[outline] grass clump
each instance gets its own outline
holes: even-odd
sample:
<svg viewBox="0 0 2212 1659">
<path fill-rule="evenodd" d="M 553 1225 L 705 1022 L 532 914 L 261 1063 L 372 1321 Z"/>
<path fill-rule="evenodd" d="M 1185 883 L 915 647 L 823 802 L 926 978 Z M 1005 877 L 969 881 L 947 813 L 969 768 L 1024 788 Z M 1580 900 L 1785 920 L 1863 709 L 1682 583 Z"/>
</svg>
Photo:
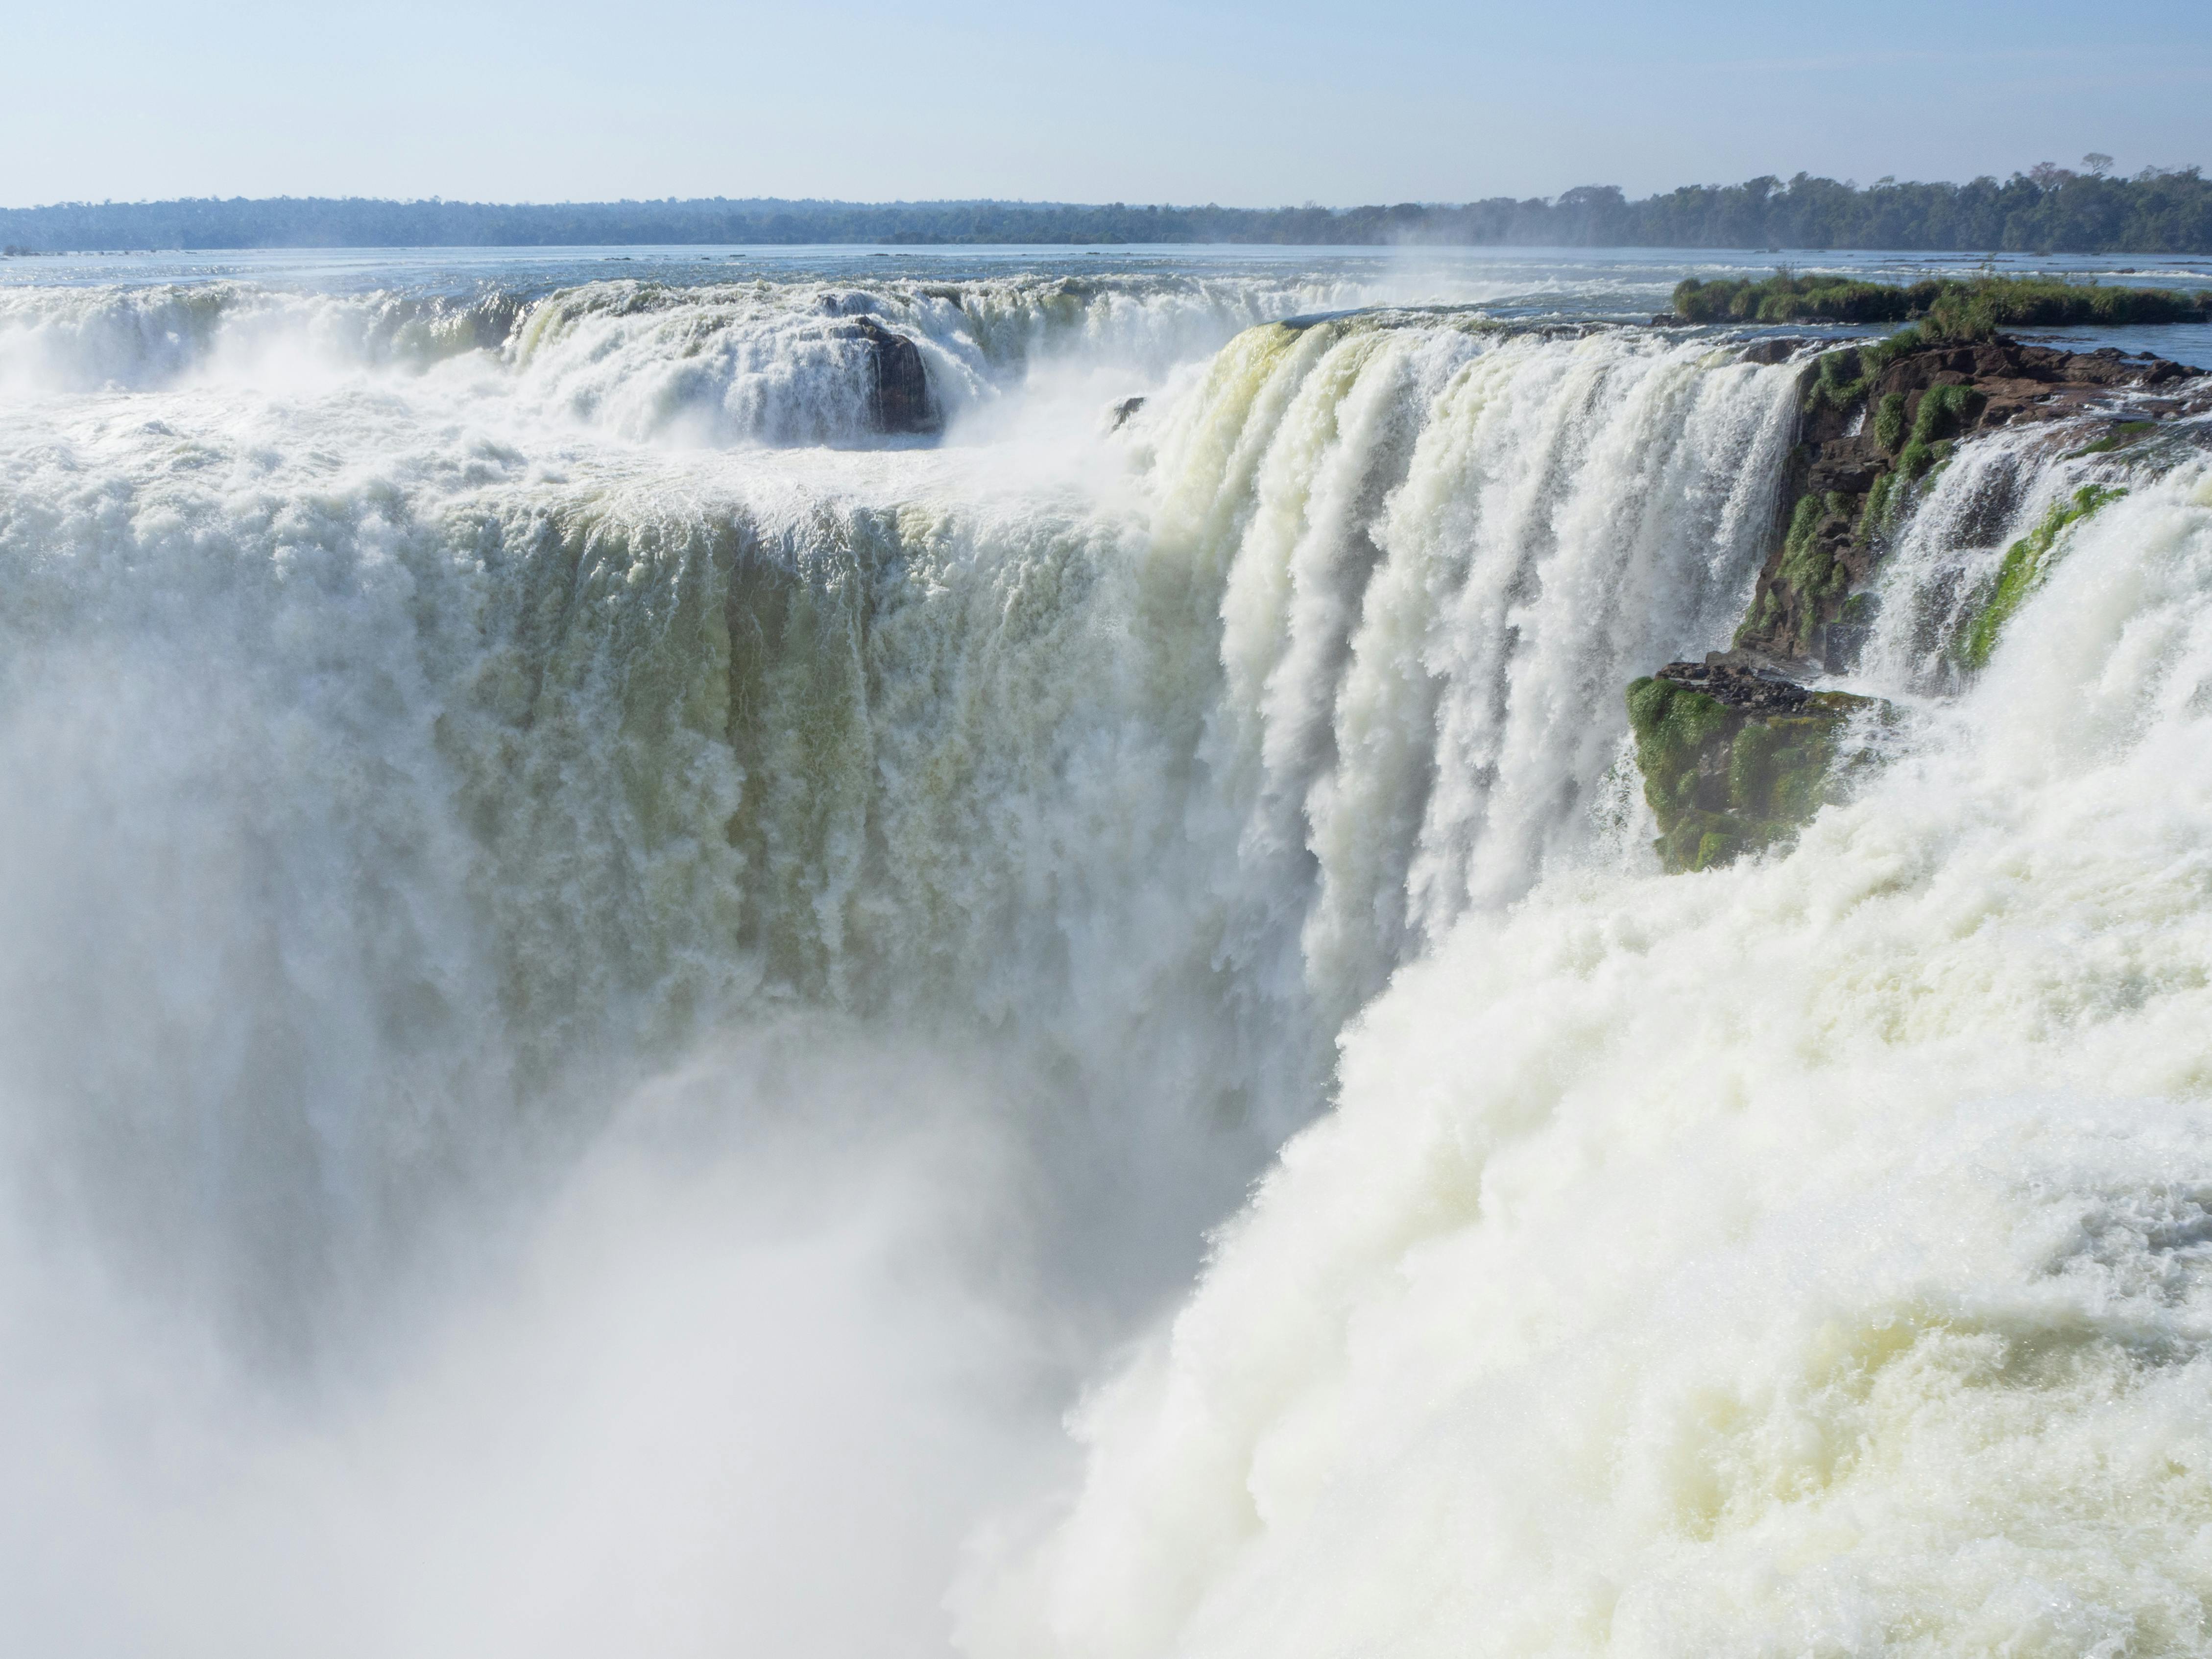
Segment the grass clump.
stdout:
<svg viewBox="0 0 2212 1659">
<path fill-rule="evenodd" d="M 1848 347 L 1824 354 L 1817 360 L 1817 372 L 1805 404 L 1808 414 L 1824 404 L 1839 410 L 1849 408 L 1865 394 L 1871 374 L 1860 348 Z"/>
<path fill-rule="evenodd" d="M 1891 392 L 1883 398 L 1875 412 L 1874 422 L 1874 435 L 1884 453 L 1894 455 L 1903 443 L 1905 429 L 1905 398 L 1902 392 Z"/>
<path fill-rule="evenodd" d="M 1905 289 L 1836 276 L 1798 276 L 1784 269 L 1768 280 L 1686 278 L 1674 289 L 1671 304 L 1675 313 L 1688 321 L 1705 323 L 1737 322 L 1781 323 L 1806 320 L 1843 323 L 1905 321 L 1909 314 Z"/>
<path fill-rule="evenodd" d="M 2045 275 L 2011 277 L 1981 276 L 1966 283 L 1948 283 L 1929 303 L 1925 315 L 1947 338 L 1980 338 L 2001 326 L 2039 327 L 2163 324 L 2212 320 L 2212 294 L 2192 295 L 2175 290 L 2126 288 L 2069 282 Z"/>
<path fill-rule="evenodd" d="M 1776 570 L 1776 586 L 1790 587 L 1809 599 L 1838 592 L 1846 584 L 1846 572 L 1817 541 L 1818 530 L 1831 514 L 1848 514 L 1851 504 L 1849 499 L 1832 492 L 1824 495 L 1808 493 L 1796 502 L 1785 537 L 1783 556 Z"/>
<path fill-rule="evenodd" d="M 2126 493 L 2124 489 L 2092 484 L 2079 489 L 2071 498 L 2055 503 L 2034 530 L 2008 548 L 1987 599 L 1964 630 L 1957 651 L 1963 665 L 1977 672 L 1986 666 L 2006 623 L 2048 576 L 2065 532 Z"/>
<path fill-rule="evenodd" d="M 1896 474 L 1893 471 L 1885 471 L 1877 477 L 1867 495 L 1854 534 L 1862 542 L 1869 541 L 1873 536 L 1888 527 L 1892 504 L 1895 495 Z"/>
<path fill-rule="evenodd" d="M 1909 481 L 1917 480 L 1949 455 L 1949 441 L 1972 422 L 1986 400 L 1981 392 L 1963 384 L 1932 386 L 1923 394 L 1910 434 L 1898 456 L 1897 471 Z"/>
<path fill-rule="evenodd" d="M 1884 368 L 1898 357 L 1919 348 L 1924 342 L 1917 328 L 1908 326 L 1881 340 L 1860 343 L 1823 354 L 1817 361 L 1817 373 L 1804 404 L 1808 415 L 1826 404 L 1841 410 L 1849 409 L 1864 397 Z"/>
</svg>

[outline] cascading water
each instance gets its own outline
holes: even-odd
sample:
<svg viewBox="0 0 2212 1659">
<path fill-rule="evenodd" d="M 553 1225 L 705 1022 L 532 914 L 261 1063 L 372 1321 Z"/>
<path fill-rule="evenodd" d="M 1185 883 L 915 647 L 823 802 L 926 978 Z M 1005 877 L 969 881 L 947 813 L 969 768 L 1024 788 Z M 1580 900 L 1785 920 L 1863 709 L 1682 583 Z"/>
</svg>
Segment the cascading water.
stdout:
<svg viewBox="0 0 2212 1659">
<path fill-rule="evenodd" d="M 1638 329 L 1508 330 L 1464 311 L 1325 310 L 1429 295 L 1321 276 L 1040 275 L 972 280 L 623 282 L 430 297 L 206 288 L 0 290 L 0 1147 L 8 1170 L 0 1361 L 19 1382 L 4 1582 L 46 1652 L 935 1651 L 953 1546 L 984 1510 L 1062 1480 L 1053 1419 L 1085 1376 L 1081 1492 L 1065 1516 L 975 1541 L 956 1605 L 976 1653 L 1646 1649 L 2184 1645 L 2204 1462 L 2196 1441 L 2203 884 L 2191 830 L 2211 514 L 2194 463 L 2169 457 L 2094 520 L 1977 679 L 1932 668 L 1960 592 L 2087 465 L 2021 439 L 1971 445 L 1904 516 L 1864 678 L 1929 702 L 1907 750 L 1784 857 L 1695 878 L 1655 873 L 1620 690 L 1661 662 L 1727 645 L 1774 533 L 1799 372 Z M 915 349 L 946 422 L 941 441 L 875 435 L 863 317 Z M 1285 1136 L 1292 1137 L 1170 1329 L 1115 1361 Z"/>
<path fill-rule="evenodd" d="M 2212 962 L 2205 716 L 2212 694 L 2212 489 L 2201 465 L 2160 479 L 2096 518 L 1979 681 L 1855 803 L 1822 816 L 1789 857 L 1692 878 L 1588 870 L 1508 912 L 1475 911 L 1363 1014 L 1347 1037 L 1338 1109 L 1292 1143 L 1170 1332 L 1084 1410 L 1090 1465 L 1079 1502 L 1012 1594 L 998 1583 L 969 1607 L 980 1652 L 2195 1652 L 2207 1643 L 2212 1407 L 2212 1123 L 2203 1109 Z"/>
</svg>

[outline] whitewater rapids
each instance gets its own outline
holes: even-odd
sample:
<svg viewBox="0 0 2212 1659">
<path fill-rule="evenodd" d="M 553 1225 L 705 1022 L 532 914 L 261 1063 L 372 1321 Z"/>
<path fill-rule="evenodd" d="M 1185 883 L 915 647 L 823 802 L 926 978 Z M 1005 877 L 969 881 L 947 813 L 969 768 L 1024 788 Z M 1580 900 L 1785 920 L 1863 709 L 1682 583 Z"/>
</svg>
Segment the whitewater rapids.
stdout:
<svg viewBox="0 0 2212 1659">
<path fill-rule="evenodd" d="M 1906 711 L 1861 786 L 1784 854 L 1694 878 L 1660 875 L 1626 738 L 1629 680 L 1728 642 L 1774 532 L 1798 375 L 1720 340 L 1614 327 L 1502 327 L 1471 299 L 1328 274 L 589 283 L 471 295 L 301 294 L 239 283 L 0 290 L 0 1585 L 40 1653 L 933 1653 L 952 1637 L 977 1659 L 1387 1654 L 2187 1654 L 2212 1639 L 2212 473 L 2186 445 L 2088 459 L 2010 438 L 1968 447 L 1911 508 L 1859 683 Z M 2121 484 L 1971 680 L 1942 667 L 1945 620 L 2005 544 L 2089 478 Z M 946 417 L 941 442 L 872 434 L 860 315 L 913 342 Z"/>
</svg>

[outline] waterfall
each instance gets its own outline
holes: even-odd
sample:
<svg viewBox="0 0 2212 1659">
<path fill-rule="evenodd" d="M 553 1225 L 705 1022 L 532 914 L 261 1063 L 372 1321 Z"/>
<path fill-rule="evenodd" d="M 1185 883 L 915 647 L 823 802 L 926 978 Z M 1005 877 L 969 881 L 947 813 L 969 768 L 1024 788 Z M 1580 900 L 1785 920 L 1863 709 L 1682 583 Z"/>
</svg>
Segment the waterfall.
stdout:
<svg viewBox="0 0 2212 1659">
<path fill-rule="evenodd" d="M 2160 475 L 2090 520 L 1987 668 L 1855 802 L 1826 811 L 1786 857 L 1665 881 L 1592 867 L 1508 911 L 1472 910 L 1352 1024 L 1335 1113 L 1292 1140 L 1172 1326 L 1083 1408 L 1088 1469 L 1075 1508 L 1036 1551 L 965 1603 L 972 1650 L 1093 1655 L 1843 1650 L 2196 1651 L 2204 1639 L 2212 1300 L 2206 1277 L 2212 1125 L 2204 1108 L 2212 922 L 2204 835 L 2212 666 L 2212 490 L 2201 462 Z"/>
<path fill-rule="evenodd" d="M 1728 645 L 1777 531 L 1800 374 L 1709 337 L 1389 307 L 1338 278 L 1029 276 L 310 295 L 246 284 L 0 292 L 0 1357 L 35 1382 L 9 1437 L 61 1521 L 36 1536 L 38 1628 L 60 1630 L 110 1532 L 138 1540 L 88 1648 L 287 1652 L 322 1629 L 284 1596 L 197 1601 L 155 1565 L 175 1550 L 222 1585 L 272 1543 L 313 1600 L 398 1599 L 337 1650 L 562 1650 L 627 1616 L 669 1652 L 712 1649 L 734 1603 L 793 1650 L 934 1651 L 927 1616 L 977 1509 L 1068 1476 L 1066 1512 L 976 1540 L 956 1601 L 963 1644 L 988 1655 L 1808 1647 L 2168 1640 L 2201 1584 L 2203 1057 L 2203 739 L 2212 507 L 2194 452 L 2166 451 L 2088 520 L 1978 673 L 1943 654 L 2005 545 L 2106 461 L 2031 433 L 1976 441 L 1901 509 L 1862 684 L 1916 709 L 1909 742 L 1788 853 L 1696 878 L 1658 875 L 1621 693 L 1638 674 Z M 579 1577 L 520 1620 L 432 1558 L 522 1535 Z M 870 398 L 878 336 L 916 354 L 945 429 L 885 434 Z M 878 1597 L 827 1541 L 871 1503 L 870 1550 L 917 1564 Z M 465 1445 L 483 1508 L 447 1516 L 441 1458 Z M 161 1486 L 168 1458 L 219 1494 L 196 1529 Z M 1080 1478 L 1060 1466 L 1053 1423 L 1082 1378 Z M 693 1528 L 743 1563 L 686 1578 Z M 143 1423 L 144 1458 L 106 1439 L 108 1420 Z M 607 1404 L 650 1399 L 671 1439 Z"/>
</svg>

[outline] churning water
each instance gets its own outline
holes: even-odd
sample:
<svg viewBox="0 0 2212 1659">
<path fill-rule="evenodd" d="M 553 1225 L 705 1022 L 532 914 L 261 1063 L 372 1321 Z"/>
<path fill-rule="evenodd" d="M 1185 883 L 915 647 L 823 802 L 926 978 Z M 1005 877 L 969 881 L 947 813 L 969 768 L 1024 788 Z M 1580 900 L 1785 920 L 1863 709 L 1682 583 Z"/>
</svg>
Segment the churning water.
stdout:
<svg viewBox="0 0 2212 1659">
<path fill-rule="evenodd" d="M 150 272 L 61 268 L 0 292 L 0 1591 L 18 1651 L 61 1655 L 1065 1655 L 2169 1653 L 2212 1650 L 2212 479 L 2186 444 L 2092 458 L 2013 436 L 1967 447 L 1902 521 L 1861 684 L 1908 709 L 1880 768 L 1785 854 L 1693 878 L 1659 875 L 1626 739 L 1628 680 L 1728 641 L 1772 537 L 1797 380 L 1719 339 L 1588 323 L 1656 310 L 1676 270 L 1636 264 L 839 257 Z M 1942 667 L 1943 619 L 2006 543 L 2090 477 L 2123 483 L 1972 680 Z M 879 434 L 867 318 L 919 356 L 942 433 Z"/>
</svg>

